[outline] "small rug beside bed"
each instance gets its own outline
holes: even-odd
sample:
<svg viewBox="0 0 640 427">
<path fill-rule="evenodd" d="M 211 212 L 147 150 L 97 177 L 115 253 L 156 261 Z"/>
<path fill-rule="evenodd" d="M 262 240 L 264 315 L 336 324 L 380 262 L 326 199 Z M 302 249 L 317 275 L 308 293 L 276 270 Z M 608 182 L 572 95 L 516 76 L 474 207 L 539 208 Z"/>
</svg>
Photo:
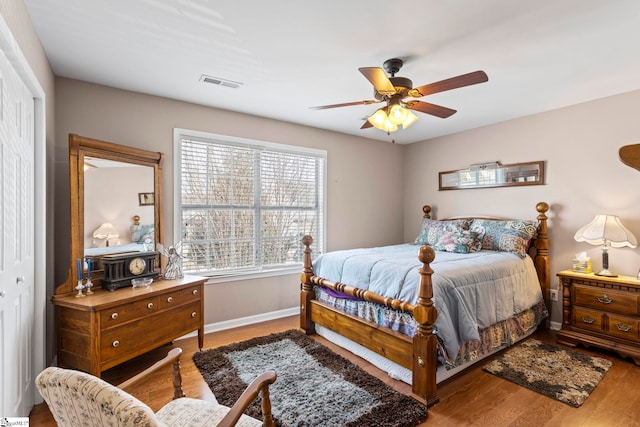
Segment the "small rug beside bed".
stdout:
<svg viewBox="0 0 640 427">
<path fill-rule="evenodd" d="M 295 330 L 254 338 L 246 341 L 195 353 L 193 359 L 207 383 L 220 403 L 229 406 L 235 402 L 248 383 L 265 370 L 276 370 L 278 380 L 269 388 L 273 415 L 277 426 L 358 426 L 393 427 L 416 426 L 427 419 L 426 407 L 409 397 L 398 392 L 360 368 L 316 341 Z M 260 403 L 258 398 L 246 413 L 261 420 Z"/>
<path fill-rule="evenodd" d="M 566 349 L 530 338 L 524 342 L 507 351 L 501 356 L 484 366 L 483 370 L 524 387 L 572 406 L 580 407 L 603 378 L 609 368 L 613 363 L 609 360 Z"/>
</svg>

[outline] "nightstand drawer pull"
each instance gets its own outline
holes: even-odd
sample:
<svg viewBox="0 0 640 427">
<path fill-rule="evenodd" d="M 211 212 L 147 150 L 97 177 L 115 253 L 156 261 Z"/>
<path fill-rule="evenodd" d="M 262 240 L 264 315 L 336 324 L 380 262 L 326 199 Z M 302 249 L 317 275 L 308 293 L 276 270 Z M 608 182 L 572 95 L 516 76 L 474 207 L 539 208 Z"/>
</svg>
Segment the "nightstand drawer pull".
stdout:
<svg viewBox="0 0 640 427">
<path fill-rule="evenodd" d="M 603 295 L 601 296 L 596 296 L 596 300 L 602 304 L 610 304 L 614 302 L 614 299 L 607 296 L 608 295 Z"/>
<path fill-rule="evenodd" d="M 616 323 L 615 325 L 618 330 L 622 332 L 627 332 L 631 331 L 632 327 L 632 326 L 627 324 L 621 323 Z"/>
<path fill-rule="evenodd" d="M 116 319 L 117 319 L 119 315 L 117 314 L 119 313 L 115 312 L 111 314 L 111 318 L 115 320 Z"/>
<path fill-rule="evenodd" d="M 196 289 L 195 288 L 192 292 L 193 295 L 197 295 L 198 294 L 198 290 Z"/>
<path fill-rule="evenodd" d="M 593 324 L 596 320 L 596 319 L 589 316 L 581 316 L 581 320 L 585 323 L 589 324 Z"/>
<path fill-rule="evenodd" d="M 152 309 L 154 306 L 154 304 L 150 302 L 150 303 L 147 304 L 147 308 L 150 309 Z"/>
<path fill-rule="evenodd" d="M 119 346 L 120 342 L 117 340 L 115 341 L 113 341 L 112 345 L 114 348 Z"/>
<path fill-rule="evenodd" d="M 170 303 L 174 300 L 173 299 L 172 297 L 168 297 L 167 300 L 168 303 Z"/>
<path fill-rule="evenodd" d="M 196 312 L 192 312 L 191 315 L 192 318 L 194 318 L 198 315 L 197 314 Z"/>
</svg>

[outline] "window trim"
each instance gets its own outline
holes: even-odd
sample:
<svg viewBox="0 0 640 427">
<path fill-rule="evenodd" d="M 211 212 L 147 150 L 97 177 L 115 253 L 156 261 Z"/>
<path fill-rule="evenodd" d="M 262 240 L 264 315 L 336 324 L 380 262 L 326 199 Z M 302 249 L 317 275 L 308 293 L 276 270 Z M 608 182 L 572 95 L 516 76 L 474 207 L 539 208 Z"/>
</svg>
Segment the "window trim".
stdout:
<svg viewBox="0 0 640 427">
<path fill-rule="evenodd" d="M 254 147 L 259 146 L 269 149 L 296 154 L 307 154 L 324 158 L 322 184 L 323 192 L 322 196 L 323 210 L 321 243 L 323 247 L 314 247 L 313 255 L 316 256 L 324 252 L 326 245 L 327 199 L 327 162 L 328 154 L 326 150 L 238 137 L 180 128 L 174 128 L 173 137 L 174 141 L 173 155 L 174 159 L 173 164 L 173 239 L 175 243 L 181 240 L 180 229 L 180 220 L 181 194 L 179 190 L 181 186 L 181 140 L 183 136 L 203 139 L 218 140 L 225 143 L 245 147 Z M 239 271 L 231 273 L 224 273 L 219 275 L 208 273 L 198 273 L 198 275 L 211 278 L 208 283 L 215 283 L 287 275 L 299 272 L 303 266 L 302 262 L 296 265 L 276 267 L 259 271 L 253 270 L 245 272 Z M 319 240 L 314 236 L 314 243 Z"/>
</svg>

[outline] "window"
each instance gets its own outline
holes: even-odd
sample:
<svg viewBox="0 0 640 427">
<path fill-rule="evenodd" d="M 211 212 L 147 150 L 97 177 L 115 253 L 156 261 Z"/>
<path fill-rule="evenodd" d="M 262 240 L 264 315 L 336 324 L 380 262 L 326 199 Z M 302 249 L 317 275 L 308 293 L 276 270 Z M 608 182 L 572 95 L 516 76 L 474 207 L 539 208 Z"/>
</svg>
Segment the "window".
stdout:
<svg viewBox="0 0 640 427">
<path fill-rule="evenodd" d="M 176 150 L 176 230 L 182 243 L 183 266 L 185 272 L 217 276 L 269 272 L 302 265 L 302 236 L 309 233 L 314 239 L 314 255 L 323 252 L 325 209 L 325 175 L 326 155 L 325 151 L 176 129 L 174 135 Z"/>
</svg>

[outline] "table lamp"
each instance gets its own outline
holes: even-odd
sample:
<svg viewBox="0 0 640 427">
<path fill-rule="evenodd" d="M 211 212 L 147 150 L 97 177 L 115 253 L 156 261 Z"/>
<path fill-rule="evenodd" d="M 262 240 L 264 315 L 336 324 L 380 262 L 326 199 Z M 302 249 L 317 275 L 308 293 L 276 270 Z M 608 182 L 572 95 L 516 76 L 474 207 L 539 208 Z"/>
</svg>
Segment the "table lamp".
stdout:
<svg viewBox="0 0 640 427">
<path fill-rule="evenodd" d="M 633 248 L 637 247 L 637 241 L 635 236 L 626 228 L 622 224 L 617 216 L 613 215 L 596 215 L 594 219 L 588 224 L 577 231 L 573 239 L 579 242 L 586 242 L 593 245 L 602 245 L 602 270 L 598 271 L 596 275 L 611 277 L 617 277 L 617 275 L 609 271 L 608 254 L 608 250 L 609 246 L 618 248 L 626 246 Z"/>
<path fill-rule="evenodd" d="M 103 223 L 99 228 L 94 231 L 93 237 L 97 239 L 104 239 L 106 243 L 106 247 L 109 247 L 109 239 L 115 238 L 119 237 L 119 234 L 115 228 L 111 223 Z"/>
</svg>

